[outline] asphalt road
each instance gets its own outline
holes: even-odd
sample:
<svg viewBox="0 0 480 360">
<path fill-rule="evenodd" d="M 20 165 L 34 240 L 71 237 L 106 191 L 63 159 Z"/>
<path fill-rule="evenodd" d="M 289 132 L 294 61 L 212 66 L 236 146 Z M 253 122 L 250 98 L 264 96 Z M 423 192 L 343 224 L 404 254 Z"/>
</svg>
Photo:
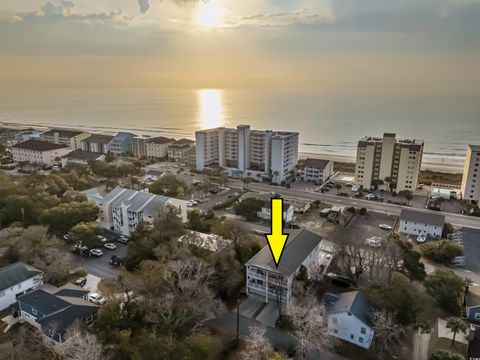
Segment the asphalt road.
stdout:
<svg viewBox="0 0 480 360">
<path fill-rule="evenodd" d="M 90 274 L 97 276 L 103 279 L 116 279 L 119 272 L 119 268 L 111 265 L 109 263 L 111 256 L 116 255 L 122 257 L 126 256 L 127 250 L 127 246 L 116 242 L 117 248 L 116 250 L 109 250 L 102 247 L 102 251 L 105 253 L 100 257 L 95 257 L 83 256 L 83 266 L 86 271 Z M 75 253 L 73 262 L 75 266 L 82 267 L 82 262 L 79 254 Z"/>
<path fill-rule="evenodd" d="M 253 191 L 264 192 L 268 193 L 273 191 L 282 195 L 306 199 L 311 201 L 318 200 L 325 202 L 346 206 L 363 207 L 371 211 L 382 212 L 391 215 L 399 216 L 402 208 L 405 207 L 399 205 L 353 198 L 344 197 L 333 195 L 306 191 L 260 183 L 249 183 L 249 189 Z M 446 222 L 450 223 L 454 225 L 480 229 L 480 218 L 463 215 L 444 212 L 439 212 L 430 210 L 423 208 L 414 208 L 420 212 L 441 214 L 446 216 Z M 230 187 L 242 188 L 242 183 L 238 181 L 231 181 Z"/>
</svg>

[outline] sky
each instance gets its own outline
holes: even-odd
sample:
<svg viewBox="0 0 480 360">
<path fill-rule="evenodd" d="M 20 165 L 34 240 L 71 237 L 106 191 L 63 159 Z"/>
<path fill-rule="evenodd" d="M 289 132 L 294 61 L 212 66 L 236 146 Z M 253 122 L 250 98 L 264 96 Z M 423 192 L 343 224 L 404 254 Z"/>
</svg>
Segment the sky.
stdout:
<svg viewBox="0 0 480 360">
<path fill-rule="evenodd" d="M 147 87 L 170 88 L 266 88 L 311 89 L 327 93 L 409 93 L 480 94 L 480 0 L 184 0 L 0 0 L 0 87 Z"/>
</svg>

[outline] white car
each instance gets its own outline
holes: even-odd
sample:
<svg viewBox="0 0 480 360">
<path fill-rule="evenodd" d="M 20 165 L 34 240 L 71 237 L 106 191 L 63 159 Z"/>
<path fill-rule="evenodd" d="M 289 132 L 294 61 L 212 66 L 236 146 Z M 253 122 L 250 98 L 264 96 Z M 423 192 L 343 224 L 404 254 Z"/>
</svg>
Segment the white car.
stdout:
<svg viewBox="0 0 480 360">
<path fill-rule="evenodd" d="M 129 239 L 128 237 L 124 235 L 120 235 L 118 239 L 117 238 L 117 242 L 125 244 L 128 244 Z"/>
<path fill-rule="evenodd" d="M 89 250 L 90 256 L 94 256 L 99 257 L 103 255 L 103 251 L 99 249 L 96 248 Z"/>
<path fill-rule="evenodd" d="M 355 193 L 359 191 L 359 187 L 357 186 L 352 186 L 351 190 L 354 194 Z"/>
<path fill-rule="evenodd" d="M 375 197 L 375 195 L 373 194 L 367 194 L 365 197 L 366 200 L 373 200 Z"/>
<path fill-rule="evenodd" d="M 417 241 L 418 243 L 422 243 L 426 242 L 427 238 L 426 235 L 421 235 L 423 234 L 419 235 L 418 234 Z"/>
<path fill-rule="evenodd" d="M 381 247 L 381 238 L 375 236 L 371 236 L 373 237 L 366 239 L 365 244 L 371 247 Z"/>
<path fill-rule="evenodd" d="M 101 305 L 103 305 L 106 301 L 105 297 L 97 293 L 90 293 L 88 296 L 89 301 L 96 304 Z"/>
<path fill-rule="evenodd" d="M 97 238 L 100 242 L 104 243 L 107 242 L 107 238 L 101 235 L 98 235 Z"/>
<path fill-rule="evenodd" d="M 385 224 L 380 224 L 379 227 L 384 230 L 392 230 L 392 226 Z"/>
<path fill-rule="evenodd" d="M 116 248 L 116 244 L 112 243 L 106 243 L 105 245 L 104 243 L 104 248 L 111 250 L 115 250 Z"/>
</svg>

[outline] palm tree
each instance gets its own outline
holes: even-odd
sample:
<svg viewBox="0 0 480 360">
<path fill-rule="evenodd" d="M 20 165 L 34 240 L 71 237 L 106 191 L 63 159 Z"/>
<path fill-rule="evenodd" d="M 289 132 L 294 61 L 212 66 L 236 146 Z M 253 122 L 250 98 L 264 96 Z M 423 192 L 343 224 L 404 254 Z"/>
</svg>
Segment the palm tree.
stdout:
<svg viewBox="0 0 480 360">
<path fill-rule="evenodd" d="M 336 184 L 335 187 L 337 194 L 338 195 L 339 190 L 343 187 L 339 184 Z"/>
<path fill-rule="evenodd" d="M 246 178 L 242 178 L 242 180 L 241 180 L 244 185 L 245 185 L 245 189 L 248 189 L 248 186 L 251 181 L 252 180 L 248 177 L 244 177 Z"/>
<path fill-rule="evenodd" d="M 318 200 L 318 199 L 314 201 L 314 204 L 316 208 L 318 208 L 320 203 L 321 203 L 320 200 Z"/>
<path fill-rule="evenodd" d="M 453 347 L 455 344 L 455 338 L 457 333 L 460 332 L 465 333 L 467 329 L 467 327 L 465 323 L 461 318 L 457 317 L 451 317 L 447 319 L 447 323 L 446 327 L 450 329 L 453 333 L 452 344 Z"/>
<path fill-rule="evenodd" d="M 392 186 L 391 181 L 392 183 L 392 177 L 389 176 L 384 179 L 384 180 L 387 184 L 387 188 L 391 191 L 392 189 L 391 184 Z"/>
<path fill-rule="evenodd" d="M 384 184 L 384 181 L 380 179 L 375 179 L 372 181 L 372 185 L 376 191 L 377 191 L 379 186 Z"/>
</svg>

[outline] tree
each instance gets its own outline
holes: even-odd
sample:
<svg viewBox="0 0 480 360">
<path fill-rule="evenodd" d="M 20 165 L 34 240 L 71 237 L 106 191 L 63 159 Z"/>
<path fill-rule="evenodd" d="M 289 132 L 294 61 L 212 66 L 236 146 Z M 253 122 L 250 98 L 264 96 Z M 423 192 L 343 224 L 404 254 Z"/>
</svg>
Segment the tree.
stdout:
<svg viewBox="0 0 480 360">
<path fill-rule="evenodd" d="M 205 217 L 200 211 L 196 210 L 191 210 L 193 211 L 189 211 L 187 215 L 188 219 L 188 226 L 189 226 L 191 230 L 205 233 L 209 233 L 211 227 L 212 219 L 206 219 Z"/>
<path fill-rule="evenodd" d="M 387 176 L 384 180 L 387 184 L 387 188 L 391 191 L 393 189 L 392 178 L 393 177 Z"/>
<path fill-rule="evenodd" d="M 453 347 L 455 344 L 455 339 L 458 332 L 460 332 L 465 333 L 467 329 L 467 325 L 466 324 L 461 318 L 457 317 L 448 317 L 446 327 L 450 329 L 453 333 L 452 344 Z"/>
<path fill-rule="evenodd" d="M 315 208 L 317 208 L 318 209 L 321 202 L 321 201 L 317 199 L 317 200 L 314 201 Z"/>
<path fill-rule="evenodd" d="M 453 353 L 447 350 L 441 349 L 440 349 L 433 352 L 430 358 L 430 360 L 465 360 L 465 357 L 459 354 Z"/>
<path fill-rule="evenodd" d="M 149 187 L 149 191 L 154 194 L 169 196 L 177 197 L 178 195 L 179 188 L 186 189 L 187 186 L 183 180 L 175 175 L 171 173 L 167 173 L 162 176 L 159 180 L 153 183 Z"/>
<path fill-rule="evenodd" d="M 242 223 L 231 219 L 225 219 L 222 221 L 217 221 L 213 224 L 211 232 L 220 236 L 226 239 L 231 240 L 236 244 L 241 241 L 246 242 L 250 240 L 251 238 L 249 229 Z"/>
<path fill-rule="evenodd" d="M 243 185 L 245 186 L 245 189 L 248 189 L 251 182 L 252 181 L 251 178 L 247 177 L 243 177 L 241 180 Z"/>
<path fill-rule="evenodd" d="M 384 181 L 380 179 L 374 179 L 372 182 L 372 186 L 373 186 L 375 190 L 377 190 L 379 186 L 383 185 L 384 183 Z"/>
<path fill-rule="evenodd" d="M 339 190 L 343 189 L 342 188 L 342 187 L 341 185 L 337 183 L 338 184 L 335 184 L 336 193 L 337 195 L 339 194 Z"/>
<path fill-rule="evenodd" d="M 103 347 L 94 334 L 80 328 L 79 324 L 74 324 L 74 326 L 67 331 L 67 335 L 68 341 L 62 346 L 60 351 L 65 360 L 82 360 L 86 359 L 95 360 L 106 360 L 110 357 L 105 354 Z"/>
<path fill-rule="evenodd" d="M 309 355 L 317 359 L 319 354 L 326 354 L 330 353 L 333 347 L 333 338 L 327 335 L 328 331 L 326 322 L 323 316 L 325 312 L 324 306 L 316 301 L 316 297 L 312 294 L 306 295 L 301 303 L 295 303 L 290 306 L 288 310 L 288 318 L 291 324 L 294 333 L 298 340 L 296 351 L 296 358 L 301 359 L 306 359 Z"/>
<path fill-rule="evenodd" d="M 380 360 L 390 358 L 396 352 L 400 338 L 404 332 L 404 328 L 395 323 L 392 319 L 387 318 L 384 313 L 376 311 L 372 317 L 375 334 L 373 342 L 373 352 L 376 358 Z"/>
<path fill-rule="evenodd" d="M 234 205 L 235 214 L 244 216 L 248 221 L 252 221 L 257 219 L 257 212 L 261 211 L 264 202 L 262 200 L 251 197 L 244 199 Z"/>
<path fill-rule="evenodd" d="M 49 226 L 49 231 L 58 234 L 66 234 L 74 225 L 81 223 L 88 223 L 96 220 L 98 216 L 98 209 L 94 204 L 86 202 L 72 202 L 70 203 L 64 203 L 49 209 L 43 210 L 40 217 L 40 221 L 41 223 Z"/>
<path fill-rule="evenodd" d="M 266 360 L 270 359 L 270 355 L 272 354 L 273 350 L 269 342 L 265 339 L 266 328 L 254 325 L 249 328 L 249 335 L 246 339 L 246 344 L 245 349 L 241 352 L 240 357 L 241 360 Z"/>
<path fill-rule="evenodd" d="M 447 312 L 454 315 L 458 315 L 461 313 L 460 298 L 463 293 L 466 282 L 464 279 L 456 275 L 452 271 L 440 269 L 436 269 L 434 273 L 428 276 L 425 281 L 425 286 L 428 292 L 437 302 L 440 307 Z"/>
<path fill-rule="evenodd" d="M 443 238 L 447 238 L 448 236 L 454 232 L 454 228 L 453 228 L 452 224 L 448 223 L 445 223 L 443 228 L 442 231 L 442 236 Z"/>
<path fill-rule="evenodd" d="M 439 240 L 441 241 L 427 243 L 420 245 L 420 250 L 423 256 L 441 264 L 449 264 L 454 258 L 463 254 L 463 248 L 455 242 L 450 240 Z"/>
<path fill-rule="evenodd" d="M 72 228 L 70 236 L 70 242 L 73 244 L 79 244 L 80 242 L 85 246 L 90 249 L 98 246 L 100 242 L 98 236 L 102 234 L 103 230 L 98 227 L 96 223 L 79 223 Z"/>
</svg>

